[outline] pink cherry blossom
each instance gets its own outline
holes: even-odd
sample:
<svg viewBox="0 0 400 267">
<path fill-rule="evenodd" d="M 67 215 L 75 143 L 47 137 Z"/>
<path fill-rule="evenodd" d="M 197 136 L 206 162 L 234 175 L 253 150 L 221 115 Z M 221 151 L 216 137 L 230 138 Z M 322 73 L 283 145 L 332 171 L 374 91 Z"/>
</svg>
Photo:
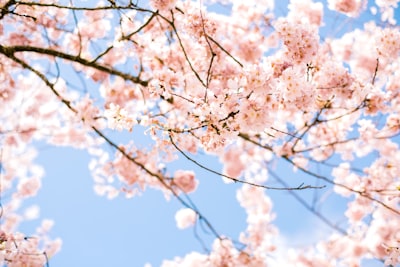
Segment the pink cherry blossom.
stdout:
<svg viewBox="0 0 400 267">
<path fill-rule="evenodd" d="M 329 8 L 344 13 L 349 16 L 357 16 L 361 10 L 361 9 L 365 3 L 365 1 L 363 0 L 348 0 L 350 1 L 344 0 L 328 0 Z"/>
<path fill-rule="evenodd" d="M 151 0 L 150 3 L 153 8 L 162 11 L 167 11 L 175 7 L 176 0 L 165 0 L 167 1 L 159 0 Z"/>
<path fill-rule="evenodd" d="M 287 21 L 283 19 L 281 19 L 276 22 L 274 26 L 277 32 L 280 36 L 285 46 L 285 55 L 288 61 L 299 63 L 306 63 L 312 60 L 312 59 L 317 53 L 319 45 L 318 41 L 319 38 L 316 31 L 316 28 L 310 25 L 304 24 L 300 24 Z"/>
<path fill-rule="evenodd" d="M 18 186 L 18 192 L 22 195 L 20 196 L 25 196 L 27 197 L 36 195 L 37 192 L 41 186 L 40 181 L 38 178 L 30 178 L 32 179 L 27 179 L 20 182 Z"/>
<path fill-rule="evenodd" d="M 390 253 L 388 257 L 385 261 L 385 265 L 390 266 L 390 265 L 395 266 L 400 263 L 400 248 L 398 247 L 393 247 L 384 245 L 384 246 L 389 253 Z"/>
<path fill-rule="evenodd" d="M 195 178 L 195 174 L 193 171 L 177 170 L 174 174 L 173 184 L 174 183 L 181 190 L 186 193 L 190 193 L 196 190 L 197 186 L 198 186 L 198 182 Z"/>
<path fill-rule="evenodd" d="M 44 219 L 35 232 L 21 233 L 21 223 L 41 217 L 36 203 L 29 204 L 40 191 L 45 174 L 44 168 L 38 165 L 37 157 L 43 146 L 65 146 L 87 151 L 91 158 L 89 164 L 95 193 L 112 199 L 121 196 L 131 198 L 153 189 L 159 191 L 167 200 L 175 198 L 182 207 L 174 215 L 179 230 L 199 225 L 194 235 L 205 249 L 163 261 L 162 266 L 360 266 L 366 258 L 390 265 L 399 264 L 399 217 L 400 157 L 398 137 L 400 132 L 400 33 L 394 16 L 399 1 L 331 0 L 326 1 L 292 0 L 287 3 L 269 0 L 232 1 L 228 0 L 190 1 L 173 0 L 129 1 L 0 1 L 0 175 L 1 193 L 0 266 L 42 266 L 61 249 L 62 240 L 52 237 L 52 221 Z M 219 184 L 221 176 L 227 187 L 236 190 L 237 205 L 243 208 L 244 226 L 236 236 L 227 236 L 224 227 L 219 227 L 199 200 L 205 188 L 197 189 L 202 179 Z M 308 221 L 302 209 L 326 226 L 325 230 L 295 228 L 293 221 Z M 282 214 L 288 214 L 288 221 L 302 238 L 289 238 L 281 222 L 286 219 Z M 294 205 L 284 205 L 278 197 L 292 197 L 299 206 L 298 214 L 293 212 Z"/>
<path fill-rule="evenodd" d="M 382 30 L 380 34 L 377 36 L 377 40 L 376 41 L 378 45 L 378 54 L 384 57 L 392 57 L 398 55 L 400 51 L 400 44 L 399 40 L 400 36 L 400 32 L 398 29 L 392 28 L 387 28 Z"/>
</svg>

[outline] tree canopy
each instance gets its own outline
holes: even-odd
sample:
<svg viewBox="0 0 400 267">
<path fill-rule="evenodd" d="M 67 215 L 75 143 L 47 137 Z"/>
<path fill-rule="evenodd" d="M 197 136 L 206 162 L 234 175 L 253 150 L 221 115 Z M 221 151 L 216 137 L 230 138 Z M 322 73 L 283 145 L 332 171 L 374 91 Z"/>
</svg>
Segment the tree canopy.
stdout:
<svg viewBox="0 0 400 267">
<path fill-rule="evenodd" d="M 0 187 L 0 262 L 7 266 L 48 266 L 61 248 L 61 240 L 51 238 L 52 221 L 44 220 L 36 233 L 21 233 L 18 226 L 36 211 L 23 215 L 20 208 L 24 201 L 38 194 L 46 170 L 35 162 L 38 143 L 84 149 L 92 156 L 89 165 L 96 194 L 110 198 L 121 196 L 130 198 L 151 188 L 160 191 L 167 199 L 174 198 L 183 206 L 176 214 L 177 227 L 181 229 L 201 226 L 201 230 L 212 234 L 215 240 L 212 244 L 204 244 L 204 250 L 165 260 L 161 266 L 359 266 L 365 258 L 394 266 L 400 263 L 400 155 L 399 146 L 400 120 L 400 31 L 394 14 L 398 1 L 330 0 L 323 2 L 308 0 L 294 0 L 284 4 L 270 0 L 222 1 L 199 1 L 161 0 L 139 1 L 124 0 L 110 1 L 0 0 Z M 182 159 L 210 173 L 212 178 L 238 184 L 237 201 L 247 214 L 247 228 L 237 237 L 224 236 L 191 199 L 204 178 L 192 169 L 171 167 Z M 289 192 L 298 202 L 330 228 L 332 232 L 310 247 L 278 248 L 279 226 L 274 224 L 275 213 L 270 191 Z M 346 200 L 348 206 L 341 223 L 334 222 L 324 213 L 326 192 Z M 150 141 L 142 144 L 132 140 L 121 143 L 115 135 L 135 131 L 149 136 Z M 216 169 L 198 159 L 200 153 L 218 158 L 223 170 Z M 301 180 L 282 176 L 281 162 L 292 169 L 294 177 L 301 175 Z M 311 201 L 305 198 L 308 191 L 315 195 Z M 202 242 L 198 236 L 192 242 Z"/>
</svg>

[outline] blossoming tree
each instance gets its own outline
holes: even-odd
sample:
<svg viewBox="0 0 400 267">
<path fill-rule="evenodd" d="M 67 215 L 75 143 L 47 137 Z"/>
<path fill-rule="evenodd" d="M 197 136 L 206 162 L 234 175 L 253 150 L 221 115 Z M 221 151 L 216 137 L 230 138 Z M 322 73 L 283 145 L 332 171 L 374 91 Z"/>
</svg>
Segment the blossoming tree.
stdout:
<svg viewBox="0 0 400 267">
<path fill-rule="evenodd" d="M 176 214 L 177 228 L 195 227 L 198 222 L 216 237 L 208 252 L 194 252 L 182 257 L 164 261 L 163 266 L 359 266 L 364 258 L 371 258 L 393 266 L 399 263 L 400 217 L 400 153 L 398 144 L 400 129 L 400 32 L 393 14 L 398 1 L 332 0 L 322 3 L 310 0 L 292 0 L 282 15 L 275 11 L 273 1 L 184 1 L 170 0 L 132 1 L 124 0 L 110 1 L 0 0 L 0 97 L 1 191 L 0 262 L 9 266 L 41 266 L 50 264 L 49 258 L 60 249 L 61 241 L 48 236 L 52 223 L 45 220 L 36 233 L 19 233 L 17 225 L 27 217 L 18 212 L 24 200 L 37 194 L 45 171 L 35 163 L 36 142 L 86 149 L 92 157 L 89 167 L 93 175 L 95 193 L 111 198 L 121 195 L 130 197 L 149 188 L 157 189 L 168 198 L 176 198 L 183 206 Z M 190 199 L 202 178 L 192 170 L 173 170 L 168 167 L 176 160 L 186 160 L 229 182 L 241 184 L 236 198 L 247 214 L 247 226 L 237 239 L 221 235 Z M 331 228 L 332 233 L 311 247 L 279 250 L 275 244 L 280 232 L 274 224 L 273 204 L 269 196 L 271 190 L 288 191 L 304 206 Z M 345 223 L 337 226 L 301 196 L 304 191 L 320 192 L 330 190 L 348 200 Z M 142 131 L 151 136 L 152 141 L 144 146 L 133 142 L 119 143 L 108 134 L 112 131 Z M 277 162 L 285 162 L 294 168 L 294 175 L 305 174 L 310 182 L 294 182 L 280 176 Z M 196 158 L 199 152 L 218 157 L 223 166 L 222 171 L 211 168 Z M 333 28 L 332 16 L 345 19 L 345 23 Z M 81 80 L 80 84 L 70 81 L 71 69 Z M 360 164 L 368 158 L 367 167 Z"/>
</svg>

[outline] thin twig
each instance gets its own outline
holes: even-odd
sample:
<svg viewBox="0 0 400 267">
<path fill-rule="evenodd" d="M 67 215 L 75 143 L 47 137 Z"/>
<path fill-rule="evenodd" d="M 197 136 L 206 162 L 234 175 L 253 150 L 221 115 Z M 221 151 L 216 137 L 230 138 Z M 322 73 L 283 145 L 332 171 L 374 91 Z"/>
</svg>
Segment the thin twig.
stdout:
<svg viewBox="0 0 400 267">
<path fill-rule="evenodd" d="M 198 162 L 189 156 L 181 149 L 178 146 L 174 141 L 170 133 L 169 137 L 171 144 L 187 159 L 192 162 L 196 165 L 203 169 L 215 174 L 231 180 L 234 182 L 236 182 L 253 186 L 271 190 L 294 190 L 315 189 L 321 189 L 326 187 L 324 186 L 317 186 L 319 187 L 308 185 L 304 185 L 304 183 L 300 184 L 298 187 L 272 187 L 254 183 L 235 178 L 216 171 Z"/>
<path fill-rule="evenodd" d="M 129 39 L 134 35 L 139 32 L 143 29 L 148 25 L 150 24 L 150 23 L 153 19 L 154 18 L 158 15 L 158 11 L 157 11 L 153 13 L 152 14 L 149 19 L 136 30 L 135 31 L 131 33 L 126 36 L 124 36 L 120 39 Z"/>
<path fill-rule="evenodd" d="M 395 213 L 400 215 L 400 211 L 397 210 L 389 206 L 385 203 L 382 201 L 371 196 L 366 192 L 356 190 L 347 186 L 346 185 L 337 183 L 331 180 L 326 177 L 313 172 L 310 170 L 306 169 L 301 166 L 297 164 L 289 158 L 287 157 L 283 157 L 283 159 L 284 159 L 303 172 L 311 176 L 325 181 L 335 186 L 341 187 L 348 190 L 349 191 L 357 194 L 362 197 L 366 198 L 372 201 L 377 203 L 382 206 Z"/>
<path fill-rule="evenodd" d="M 375 81 L 379 66 L 379 58 L 377 58 L 376 61 L 376 65 L 374 73 L 371 84 L 374 85 Z"/>
<path fill-rule="evenodd" d="M 238 64 L 239 64 L 239 66 L 243 68 L 243 64 L 239 61 L 233 56 L 223 47 L 215 40 L 210 36 L 208 34 L 207 36 L 209 39 L 210 40 L 215 44 L 225 53 L 231 58 Z"/>
<path fill-rule="evenodd" d="M 347 235 L 347 232 L 343 229 L 334 224 L 330 221 L 324 216 L 313 208 L 303 199 L 295 192 L 293 191 L 289 191 L 290 194 L 304 207 L 327 225 L 338 232 L 344 235 Z M 268 167 L 268 171 L 274 179 L 284 186 L 288 186 L 288 184 L 269 168 Z"/>
<path fill-rule="evenodd" d="M 190 68 L 196 77 L 205 88 L 207 88 L 207 86 L 205 82 L 203 81 L 198 73 L 194 68 L 183 44 L 179 34 L 174 23 L 174 14 L 171 10 L 171 14 L 173 19 L 172 21 L 167 20 L 172 28 L 177 38 L 179 45 Z"/>
</svg>

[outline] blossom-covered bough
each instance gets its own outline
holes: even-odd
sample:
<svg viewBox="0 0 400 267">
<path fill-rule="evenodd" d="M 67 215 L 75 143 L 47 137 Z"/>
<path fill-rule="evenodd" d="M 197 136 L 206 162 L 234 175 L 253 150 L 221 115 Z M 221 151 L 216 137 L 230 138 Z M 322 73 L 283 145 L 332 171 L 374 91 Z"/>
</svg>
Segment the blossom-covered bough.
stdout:
<svg viewBox="0 0 400 267">
<path fill-rule="evenodd" d="M 162 262 L 164 266 L 360 266 L 362 259 L 371 258 L 393 266 L 399 263 L 400 223 L 399 197 L 400 189 L 400 153 L 398 144 L 400 129 L 400 32 L 393 15 L 397 1 L 377 1 L 372 4 L 362 0 L 330 0 L 326 3 L 292 0 L 285 15 L 277 16 L 273 1 L 223 1 L 219 3 L 203 1 L 88 1 L 36 1 L 0 0 L 0 88 L 1 196 L 0 261 L 8 266 L 49 266 L 49 259 L 60 249 L 61 241 L 50 239 L 47 234 L 53 223 L 45 220 L 36 234 L 28 236 L 18 232 L 18 223 L 35 215 L 35 208 L 22 216 L 19 209 L 23 200 L 37 194 L 44 171 L 34 163 L 36 142 L 86 149 L 92 157 L 89 167 L 93 175 L 95 192 L 112 198 L 120 194 L 131 197 L 149 187 L 161 190 L 166 197 L 175 197 L 184 207 L 176 213 L 177 228 L 187 228 L 199 223 L 215 236 L 215 241 L 205 254 L 194 252 L 184 257 Z M 200 179 L 194 171 L 168 169 L 171 163 L 182 158 L 230 182 L 242 183 L 236 195 L 240 205 L 246 210 L 248 226 L 236 241 L 219 233 L 187 195 L 195 192 Z M 268 195 L 269 190 L 285 190 L 332 229 L 332 234 L 311 247 L 282 250 L 277 247 L 278 229 L 273 223 L 272 201 Z M 302 197 L 301 192 L 331 190 L 349 200 L 345 224 L 337 225 Z M 117 143 L 110 134 L 111 130 L 124 131 L 143 131 L 152 138 L 147 145 Z M 274 165 L 284 161 L 298 171 L 292 175 L 307 175 L 310 182 L 286 179 Z M 218 157 L 223 165 L 222 172 L 211 168 L 195 157 L 200 151 Z M 334 33 L 322 33 L 334 29 L 331 19 L 326 14 L 351 18 Z M 363 17 L 371 13 L 376 16 L 370 22 Z M 115 154 L 109 154 L 110 146 Z"/>
</svg>

